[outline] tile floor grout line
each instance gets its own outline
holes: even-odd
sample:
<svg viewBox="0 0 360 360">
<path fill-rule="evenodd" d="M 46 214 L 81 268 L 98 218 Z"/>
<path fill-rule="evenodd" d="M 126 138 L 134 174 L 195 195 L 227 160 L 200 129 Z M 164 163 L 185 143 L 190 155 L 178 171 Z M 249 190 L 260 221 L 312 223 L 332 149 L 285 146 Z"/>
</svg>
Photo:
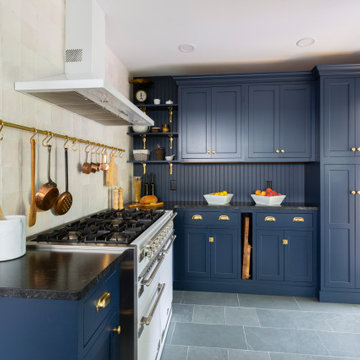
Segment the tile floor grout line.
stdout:
<svg viewBox="0 0 360 360">
<path fill-rule="evenodd" d="M 174 328 L 173 326 L 172 332 L 170 338 L 170 344 L 172 344 L 173 337 L 175 330 L 176 326 L 176 322 L 174 322 Z"/>
<path fill-rule="evenodd" d="M 246 336 L 245 326 L 243 326 L 243 330 L 244 338 L 246 346 L 246 350 L 253 350 L 250 346 L 247 340 L 247 334 Z"/>
<path fill-rule="evenodd" d="M 189 352 L 189 350 L 190 346 L 187 346 L 186 360 L 188 360 Z"/>
</svg>

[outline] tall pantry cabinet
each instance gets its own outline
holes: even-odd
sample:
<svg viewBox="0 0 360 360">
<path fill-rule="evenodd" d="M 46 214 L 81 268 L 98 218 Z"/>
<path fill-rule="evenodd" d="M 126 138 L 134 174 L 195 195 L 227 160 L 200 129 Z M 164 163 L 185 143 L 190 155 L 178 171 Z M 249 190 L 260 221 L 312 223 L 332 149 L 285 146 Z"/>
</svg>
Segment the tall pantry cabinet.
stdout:
<svg viewBox="0 0 360 360">
<path fill-rule="evenodd" d="M 320 148 L 321 174 L 321 287 L 319 296 L 321 301 L 360 303 L 360 65 L 331 65 L 316 67 L 319 75 L 320 97 L 321 150 Z"/>
</svg>

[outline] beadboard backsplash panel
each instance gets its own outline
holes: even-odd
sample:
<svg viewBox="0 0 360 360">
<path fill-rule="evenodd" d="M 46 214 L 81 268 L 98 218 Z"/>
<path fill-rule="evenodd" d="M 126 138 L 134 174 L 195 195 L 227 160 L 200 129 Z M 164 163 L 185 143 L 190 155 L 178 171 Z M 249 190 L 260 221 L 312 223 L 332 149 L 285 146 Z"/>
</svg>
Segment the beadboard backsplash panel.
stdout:
<svg viewBox="0 0 360 360">
<path fill-rule="evenodd" d="M 149 164 L 147 167 L 147 174 L 154 173 L 155 177 L 156 194 L 160 201 L 204 201 L 203 194 L 225 190 L 230 193 L 234 193 L 233 201 L 246 202 L 251 201 L 250 193 L 254 193 L 255 189 L 264 189 L 266 185 L 266 180 L 271 180 L 273 185 L 273 189 L 288 196 L 284 202 L 301 203 L 305 202 L 305 163 L 288 164 L 284 163 L 274 164 L 247 164 L 232 163 L 230 164 L 174 164 L 173 175 L 169 175 L 169 166 L 165 164 Z M 134 165 L 134 171 L 135 175 L 142 175 L 142 165 Z M 176 180 L 177 187 L 177 191 L 170 191 L 170 180 Z"/>
</svg>

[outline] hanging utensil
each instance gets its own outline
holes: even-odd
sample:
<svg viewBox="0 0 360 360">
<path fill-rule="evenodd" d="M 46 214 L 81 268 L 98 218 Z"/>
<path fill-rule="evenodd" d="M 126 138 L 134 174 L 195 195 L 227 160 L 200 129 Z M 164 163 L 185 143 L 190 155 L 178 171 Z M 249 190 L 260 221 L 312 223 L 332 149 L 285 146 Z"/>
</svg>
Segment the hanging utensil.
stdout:
<svg viewBox="0 0 360 360">
<path fill-rule="evenodd" d="M 1 206 L 0 207 L 0 220 L 6 220 L 6 219 L 3 213 Z"/>
<path fill-rule="evenodd" d="M 50 176 L 51 164 L 51 152 L 52 146 L 48 144 L 48 182 L 43 185 L 36 193 L 35 198 L 36 206 L 40 209 L 46 211 L 53 207 L 57 199 L 59 194 L 59 190 L 57 188 L 57 184 L 51 180 Z"/>
<path fill-rule="evenodd" d="M 36 143 L 34 139 L 30 139 L 31 147 L 31 202 L 29 212 L 29 216 L 28 223 L 29 227 L 31 227 L 35 225 L 36 221 L 36 217 L 37 209 L 35 199 L 35 163 L 36 159 L 35 154 L 35 147 Z"/>
<path fill-rule="evenodd" d="M 68 149 L 69 148 L 65 147 L 65 192 L 62 193 L 58 198 L 55 205 L 54 209 L 56 214 L 59 215 L 63 215 L 67 213 L 70 209 L 72 205 L 73 199 L 71 194 L 68 190 Z"/>
</svg>

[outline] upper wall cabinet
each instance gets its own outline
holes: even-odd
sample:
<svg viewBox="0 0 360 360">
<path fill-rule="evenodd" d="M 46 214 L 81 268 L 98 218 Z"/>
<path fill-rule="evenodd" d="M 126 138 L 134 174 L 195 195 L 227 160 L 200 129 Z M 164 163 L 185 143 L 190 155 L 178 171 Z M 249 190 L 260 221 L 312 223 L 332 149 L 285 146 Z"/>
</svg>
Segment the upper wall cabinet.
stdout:
<svg viewBox="0 0 360 360">
<path fill-rule="evenodd" d="M 268 159 L 272 161 L 309 161 L 314 160 L 313 149 L 313 138 L 314 134 L 313 127 L 313 120 L 312 93 L 311 84 L 301 84 L 299 85 L 250 85 L 248 96 L 248 127 L 249 131 L 248 142 L 248 156 L 249 160 L 259 161 L 262 159 Z"/>
<path fill-rule="evenodd" d="M 354 157 L 356 153 L 360 154 L 360 115 L 357 124 L 356 117 L 356 98 L 360 98 L 360 81 L 353 78 L 326 78 L 323 83 L 323 102 L 322 106 L 323 126 L 324 146 L 323 153 L 324 157 Z"/>
<path fill-rule="evenodd" d="M 212 87 L 208 87 L 181 87 L 179 100 L 180 106 L 181 151 L 182 159 L 201 159 L 242 160 L 241 144 L 241 86 Z"/>
</svg>

